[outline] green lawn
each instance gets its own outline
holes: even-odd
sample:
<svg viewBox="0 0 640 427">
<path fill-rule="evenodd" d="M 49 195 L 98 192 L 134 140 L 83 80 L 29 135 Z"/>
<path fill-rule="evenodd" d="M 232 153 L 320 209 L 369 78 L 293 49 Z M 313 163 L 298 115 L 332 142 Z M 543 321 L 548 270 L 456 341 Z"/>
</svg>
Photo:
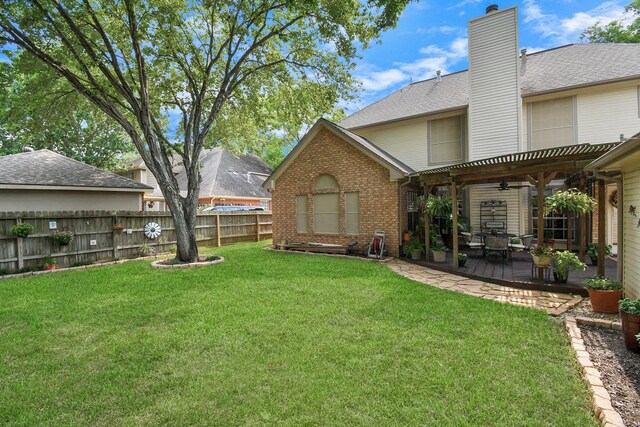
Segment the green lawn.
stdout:
<svg viewBox="0 0 640 427">
<path fill-rule="evenodd" d="M 247 425 L 558 425 L 597 426 L 589 410 L 588 395 L 561 327 L 540 311 L 487 301 L 422 285 L 396 275 L 381 264 L 341 258 L 267 252 L 262 242 L 215 249 L 227 259 L 223 264 L 206 268 L 166 271 L 152 270 L 149 261 L 0 282 L 0 425 L 93 425 L 184 424 Z"/>
</svg>

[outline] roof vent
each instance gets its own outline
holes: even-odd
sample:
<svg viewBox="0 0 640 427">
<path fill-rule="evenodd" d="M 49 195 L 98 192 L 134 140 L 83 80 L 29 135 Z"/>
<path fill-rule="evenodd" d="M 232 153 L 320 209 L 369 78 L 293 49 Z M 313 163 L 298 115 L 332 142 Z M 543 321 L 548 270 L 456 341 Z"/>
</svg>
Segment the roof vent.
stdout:
<svg viewBox="0 0 640 427">
<path fill-rule="evenodd" d="M 33 152 L 35 151 L 33 147 L 27 146 L 25 146 L 21 148 L 21 152 L 24 153 L 29 152 Z"/>
<path fill-rule="evenodd" d="M 522 48 L 524 49 L 521 49 L 521 53 L 522 57 L 525 57 L 527 53 L 527 49 L 526 48 Z"/>
<path fill-rule="evenodd" d="M 441 72 L 441 70 L 437 70 L 436 72 L 436 76 L 437 82 L 438 82 L 442 81 Z"/>
<path fill-rule="evenodd" d="M 496 4 L 492 4 L 486 7 L 486 14 L 487 14 L 498 11 L 499 10 L 499 6 Z"/>
</svg>

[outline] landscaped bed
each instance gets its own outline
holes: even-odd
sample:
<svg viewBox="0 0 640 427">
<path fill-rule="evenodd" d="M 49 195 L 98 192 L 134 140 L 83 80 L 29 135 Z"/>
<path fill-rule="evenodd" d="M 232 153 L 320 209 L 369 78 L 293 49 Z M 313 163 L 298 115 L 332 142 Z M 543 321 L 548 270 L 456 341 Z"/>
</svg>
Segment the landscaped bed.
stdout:
<svg viewBox="0 0 640 427">
<path fill-rule="evenodd" d="M 449 425 L 598 425 L 591 414 L 588 394 L 561 326 L 541 311 L 488 301 L 419 284 L 394 274 L 384 265 L 359 260 L 264 251 L 264 243 L 214 248 L 226 261 L 219 265 L 195 269 L 153 270 L 147 261 L 0 282 L 0 424 L 174 424 Z"/>
</svg>

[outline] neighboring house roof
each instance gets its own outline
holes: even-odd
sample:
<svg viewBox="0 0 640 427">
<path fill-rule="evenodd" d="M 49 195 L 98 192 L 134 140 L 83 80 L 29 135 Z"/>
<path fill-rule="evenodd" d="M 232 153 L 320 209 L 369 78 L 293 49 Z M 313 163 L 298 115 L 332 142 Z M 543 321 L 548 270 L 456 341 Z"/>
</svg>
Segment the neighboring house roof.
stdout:
<svg viewBox="0 0 640 427">
<path fill-rule="evenodd" d="M 588 86 L 640 78 L 640 44 L 574 44 L 528 54 L 521 61 L 521 95 L 524 97 Z M 468 70 L 460 72 L 442 76 L 441 81 L 435 78 L 410 84 L 348 117 L 339 124 L 344 127 L 352 129 L 468 107 Z"/>
<path fill-rule="evenodd" d="M 300 141 L 296 146 L 263 184 L 263 188 L 271 188 L 272 182 L 282 173 L 319 131 L 320 129 L 325 128 L 332 132 L 371 158 L 391 171 L 395 172 L 396 176 L 405 176 L 415 173 L 416 171 L 366 139 L 336 124 L 321 117 Z"/>
<path fill-rule="evenodd" d="M 262 188 L 263 181 L 271 174 L 272 170 L 260 157 L 252 154 L 236 156 L 221 147 L 211 149 L 205 149 L 201 152 L 199 160 L 201 178 L 199 198 L 212 197 L 231 197 L 256 198 L 262 199 L 271 197 L 268 191 Z M 173 156 L 170 163 L 174 165 L 173 172 L 178 182 L 181 193 L 186 195 L 187 187 L 187 176 L 180 157 Z M 146 196 L 152 198 L 163 198 L 160 189 L 156 187 L 153 193 Z M 139 169 L 146 169 L 145 165 L 141 162 Z"/>
<path fill-rule="evenodd" d="M 70 189 L 105 189 L 121 191 L 147 191 L 153 188 L 148 186 L 107 171 L 102 170 L 46 149 L 10 155 L 0 156 L 0 188 L 28 188 L 64 187 Z"/>
<path fill-rule="evenodd" d="M 261 187 L 267 176 L 271 174 L 272 170 L 260 157 L 252 154 L 236 156 L 221 148 L 203 150 L 199 160 L 201 166 L 200 171 L 202 179 L 200 186 L 200 197 L 215 196 L 230 196 L 254 198 L 271 198 L 270 193 Z M 181 191 L 187 191 L 187 178 L 182 165 L 177 168 L 177 178 Z"/>
</svg>

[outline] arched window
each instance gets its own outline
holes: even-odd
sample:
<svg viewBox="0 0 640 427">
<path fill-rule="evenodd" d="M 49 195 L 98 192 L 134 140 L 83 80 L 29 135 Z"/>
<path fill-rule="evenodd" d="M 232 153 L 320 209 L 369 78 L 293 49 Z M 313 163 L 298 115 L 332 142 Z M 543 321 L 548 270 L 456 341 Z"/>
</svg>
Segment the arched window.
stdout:
<svg viewBox="0 0 640 427">
<path fill-rule="evenodd" d="M 339 200 L 338 185 L 336 180 L 332 175 L 324 174 L 318 177 L 313 187 L 314 191 L 323 191 L 322 194 L 314 194 L 313 199 L 314 204 L 313 208 L 314 212 L 314 232 L 321 234 L 340 234 L 340 215 Z M 334 190 L 337 192 L 324 193 L 324 192 Z"/>
<path fill-rule="evenodd" d="M 314 185 L 314 190 L 338 190 L 338 184 L 335 178 L 332 175 L 324 174 L 318 177 Z"/>
</svg>

